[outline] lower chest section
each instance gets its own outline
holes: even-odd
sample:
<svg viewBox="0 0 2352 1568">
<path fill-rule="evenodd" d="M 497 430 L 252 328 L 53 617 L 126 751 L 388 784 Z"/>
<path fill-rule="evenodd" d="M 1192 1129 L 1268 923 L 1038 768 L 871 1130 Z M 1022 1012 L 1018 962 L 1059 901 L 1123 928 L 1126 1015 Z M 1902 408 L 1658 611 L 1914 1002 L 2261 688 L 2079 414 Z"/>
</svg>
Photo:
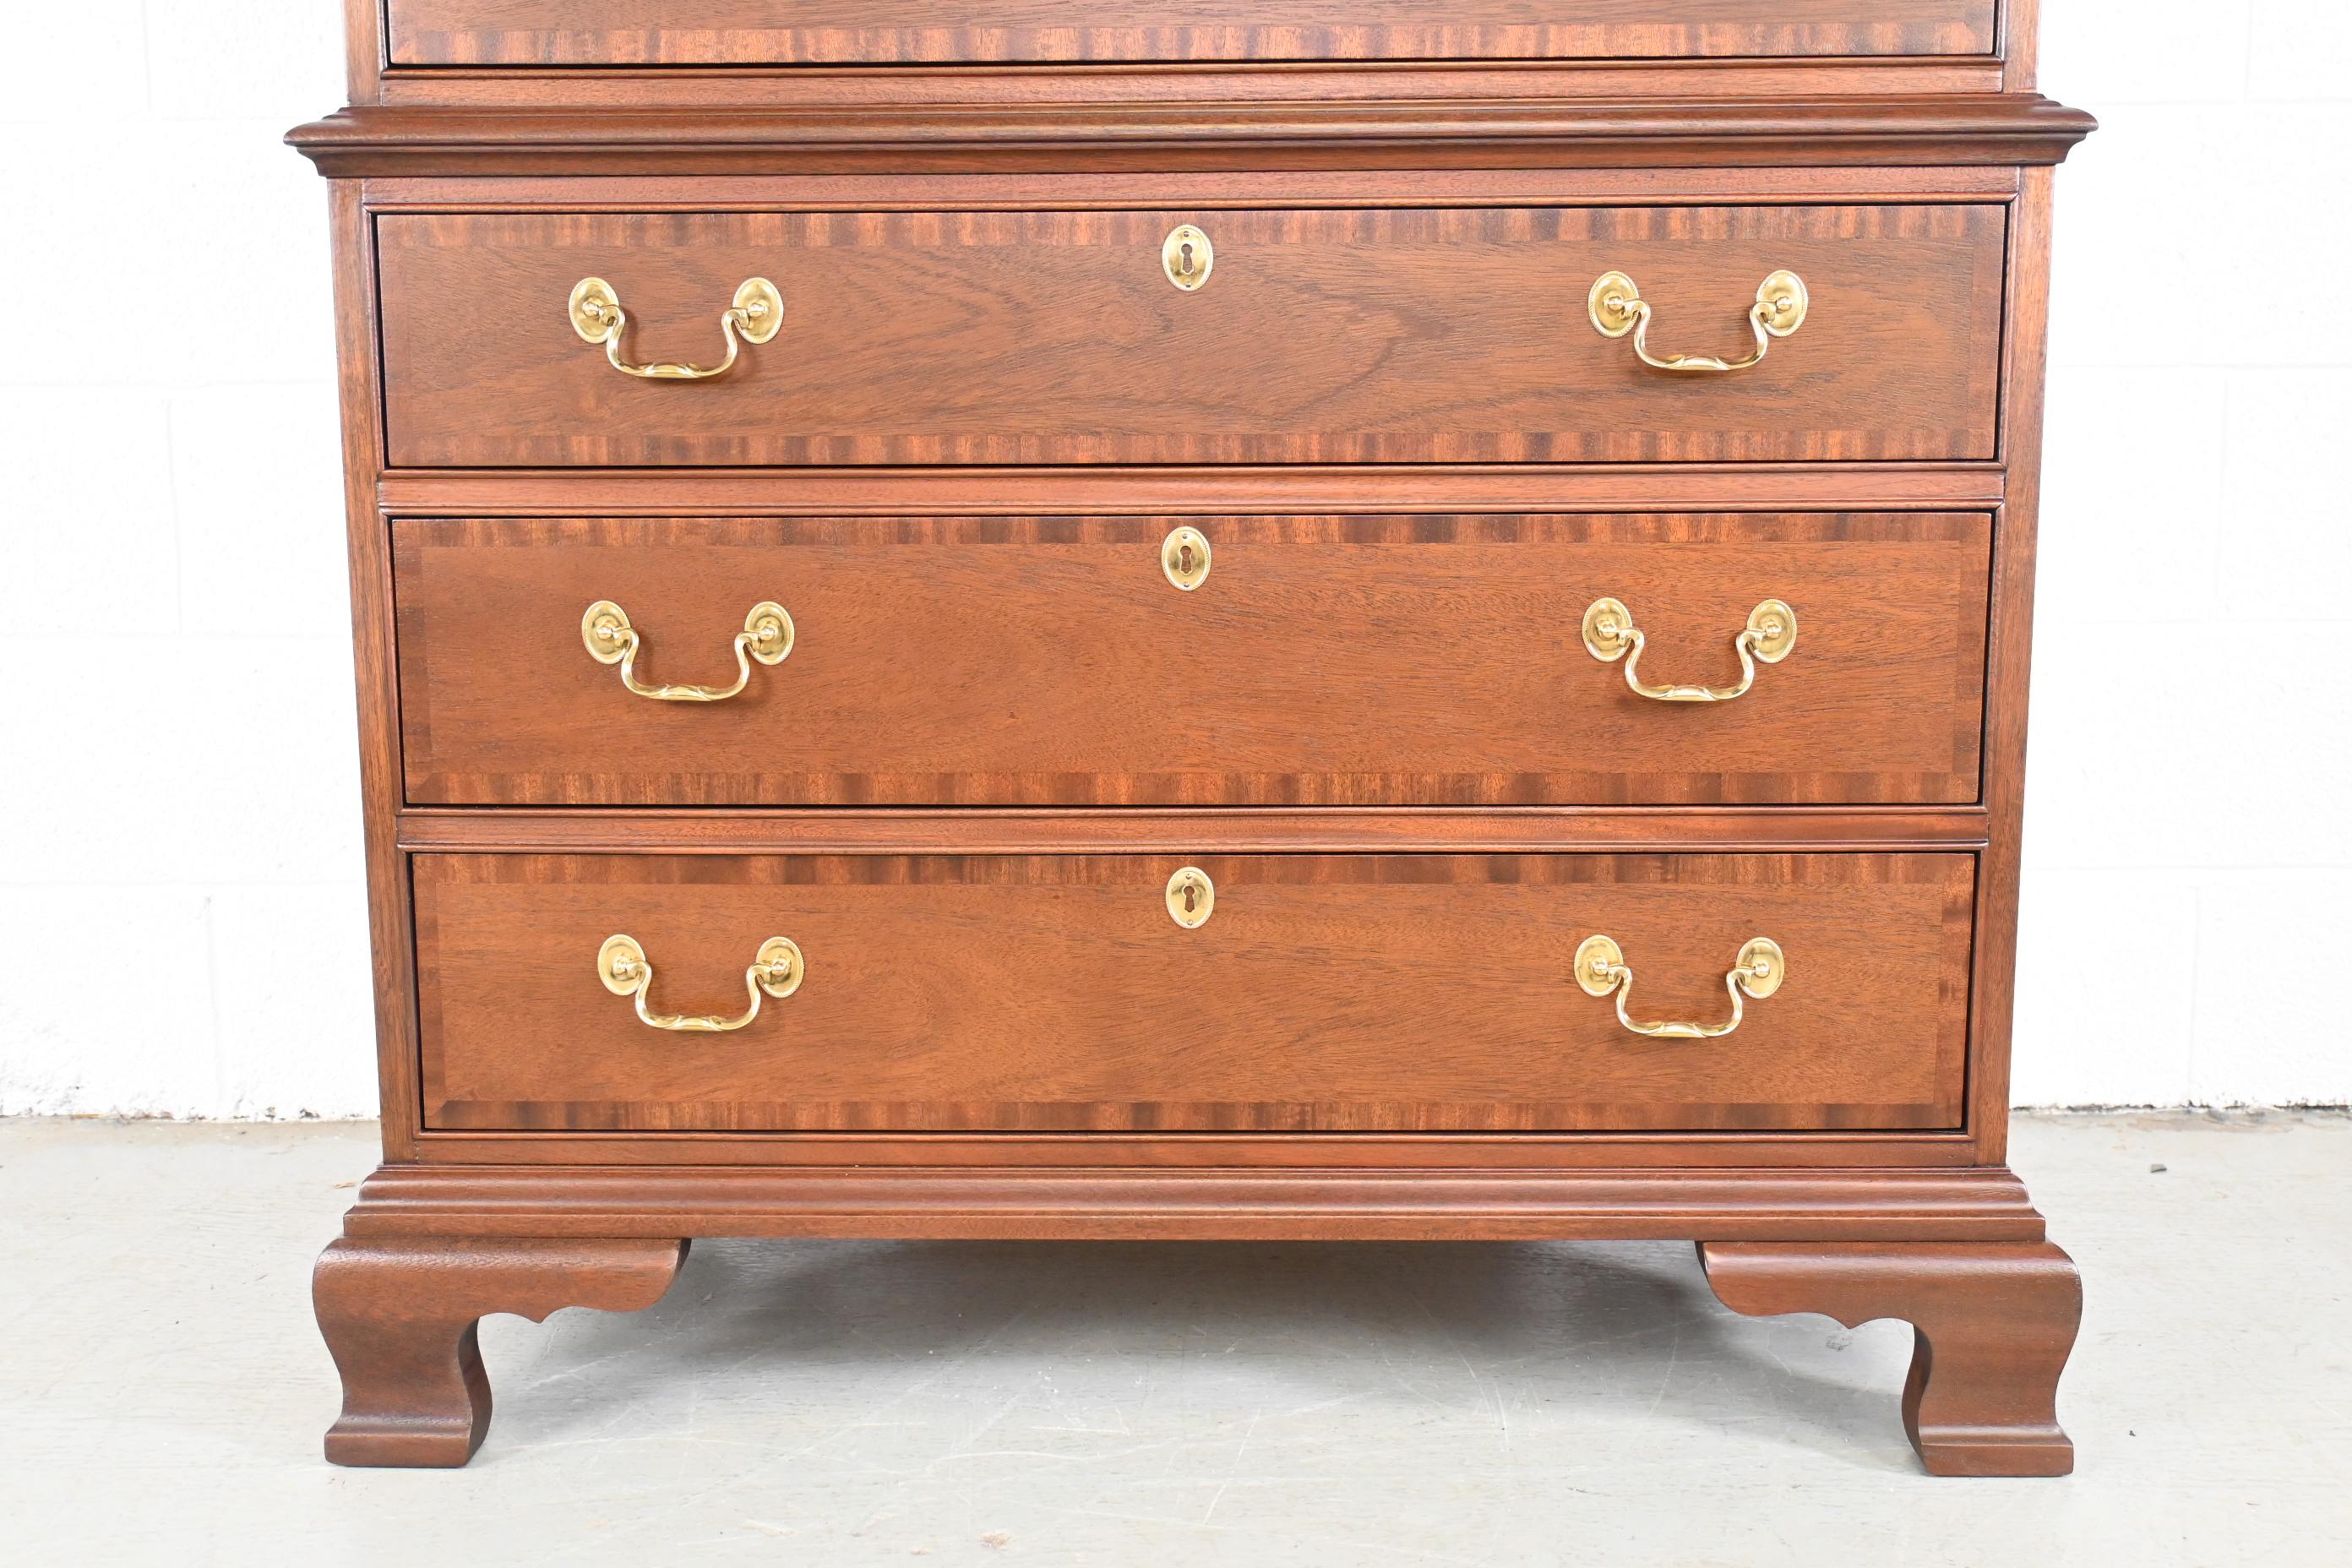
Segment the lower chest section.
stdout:
<svg viewBox="0 0 2352 1568">
<path fill-rule="evenodd" d="M 1150 178 L 775 185 L 621 182 L 579 209 L 524 183 L 398 191 L 364 227 L 379 489 L 361 542 L 375 584 L 377 798 L 402 848 L 380 886 L 409 943 L 387 988 L 393 1105 L 421 1159 L 605 1163 L 1406 1162 L 1951 1163 L 1981 1141 L 2001 1089 L 2021 633 L 2006 587 L 2025 556 L 2009 483 L 2039 234 L 1990 173 L 1570 178 Z"/>
</svg>

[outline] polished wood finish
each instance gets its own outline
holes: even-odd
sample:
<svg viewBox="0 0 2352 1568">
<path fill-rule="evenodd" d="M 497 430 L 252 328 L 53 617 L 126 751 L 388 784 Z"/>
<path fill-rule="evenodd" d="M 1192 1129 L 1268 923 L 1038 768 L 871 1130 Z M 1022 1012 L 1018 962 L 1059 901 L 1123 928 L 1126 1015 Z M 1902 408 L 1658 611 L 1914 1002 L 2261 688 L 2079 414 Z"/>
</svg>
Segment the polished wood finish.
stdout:
<svg viewBox="0 0 2352 1568">
<path fill-rule="evenodd" d="M 1197 518 L 1213 564 L 1199 590 L 1178 592 L 1161 572 L 1168 518 L 396 523 L 394 530 L 407 797 L 412 803 L 590 805 L 1958 803 L 1976 798 L 1989 519 L 1931 516 Z M 1727 683 L 1739 676 L 1732 643 L 1756 602 L 1779 597 L 1799 609 L 1799 648 L 1737 701 L 1702 706 L 1644 700 L 1577 640 L 1584 606 L 1606 594 L 1632 605 L 1649 640 L 1644 679 Z M 792 655 L 724 704 L 668 704 L 632 696 L 580 643 L 581 612 L 619 599 L 646 643 L 640 679 L 726 682 L 732 639 L 751 603 L 780 600 L 798 628 Z"/>
<path fill-rule="evenodd" d="M 908 107 L 861 99 L 855 106 L 714 108 L 694 111 L 385 106 L 348 109 L 291 132 L 289 139 L 331 176 L 407 174 L 581 176 L 893 173 L 931 174 L 1213 170 L 1428 170 L 2024 165 L 2056 163 L 2095 126 L 2089 117 L 2030 93 L 1913 94 L 1744 102 L 1476 100 L 1223 103 L 1132 101 Z"/>
<path fill-rule="evenodd" d="M 396 465 L 1630 461 L 1990 458 L 1994 453 L 2004 214 L 1994 205 L 1902 207 L 1165 213 L 388 216 L 377 220 L 390 458 Z M 1659 331 L 1695 352 L 1745 353 L 1757 284 L 1777 268 L 1800 272 L 1815 300 L 1806 325 L 1753 372 L 1721 378 L 1658 376 L 1584 319 L 1591 280 L 1612 268 L 1631 272 L 1664 316 Z M 718 314 L 744 277 L 772 277 L 786 299 L 783 332 L 719 381 L 667 385 L 619 375 L 572 331 L 562 306 L 575 281 L 607 276 L 632 313 L 632 352 L 649 358 L 711 357 Z M 1219 258 L 1209 287 L 1186 295 L 1161 274 L 1161 240 L 1183 220 L 1207 228 Z"/>
<path fill-rule="evenodd" d="M 398 843 L 404 850 L 645 854 L 885 854 L 1001 852 L 1020 854 L 1371 852 L 1464 853 L 1678 849 L 1801 851 L 1979 850 L 1987 847 L 1988 819 L 1982 808 L 1850 810 L 1781 806 L 1758 808 L 1601 807 L 1354 808 L 1327 807 L 1223 809 L 960 807 L 929 810 L 854 808 L 685 810 L 664 807 L 617 811 L 418 808 L 400 814 Z"/>
<path fill-rule="evenodd" d="M 939 468 L 865 467 L 816 469 L 404 469 L 383 474 L 377 485 L 378 506 L 393 521 L 508 517 L 982 516 L 1088 515 L 1118 510 L 1174 518 L 1334 512 L 1353 515 L 1703 511 L 1990 510 L 2006 498 L 2006 470 L 1991 463 L 1794 463 L 1787 464 L 1253 466 Z"/>
<path fill-rule="evenodd" d="M 1980 1007 L 1973 1026 L 1979 1044 L 1972 1078 L 1972 1118 L 1988 1161 L 2006 1159 L 2011 1068 L 2008 1047 L 2013 1007 L 2022 832 L 2027 720 L 2048 317 L 2048 268 L 2040 264 L 2011 270 L 2004 438 L 2013 479 L 2011 493 L 1998 513 L 1988 689 L 1998 695 L 1988 712 L 1986 805 L 1990 833 L 1980 885 L 1974 985 Z M 2040 258 L 2049 252 L 2053 184 L 2048 171 L 2028 171 L 2014 220 L 2021 253 Z"/>
<path fill-rule="evenodd" d="M 448 1468 L 465 1465 L 482 1442 L 491 1414 L 491 1391 L 478 1347 L 477 1321 L 491 1312 L 513 1312 L 539 1321 L 567 1305 L 630 1311 L 650 1306 L 667 1289 L 688 1250 L 680 1239 L 398 1238 L 341 1238 L 329 1245 L 314 1269 L 313 1292 L 318 1321 L 343 1380 L 344 1409 L 325 1438 L 326 1458 L 338 1464 Z"/>
<path fill-rule="evenodd" d="M 1372 60 L 1948 55 L 1994 53 L 1995 0 L 1580 0 L 1570 14 L 1538 0 L 1456 0 L 1440 8 L 1422 0 L 1203 0 L 1173 8 L 1119 0 L 1077 7 L 1050 0 L 968 0 L 950 11 L 916 0 L 387 0 L 391 64 L 396 67 L 499 66 L 522 67 Z"/>
<path fill-rule="evenodd" d="M 1943 98 L 1999 94 L 2015 69 L 1999 58 L 1969 56 L 1884 56 L 1861 58 L 1393 61 L 1352 60 L 1142 64 L 1118 62 L 1010 65 L 980 72 L 964 66 L 576 67 L 551 72 L 494 68 L 404 68 L 371 81 L 361 101 L 446 108 L 839 109 L 887 102 L 896 109 L 1054 103 L 1087 110 L 1114 104 L 1408 102 L 1505 100 L 1651 101 L 1687 95 L 1708 100 L 1814 101 L 1894 93 Z"/>
<path fill-rule="evenodd" d="M 1852 1328 L 1878 1318 L 1904 1318 L 1915 1326 L 1915 1351 L 1902 1405 L 1906 1430 L 1929 1473 L 1950 1476 L 2061 1476 L 2074 1469 L 2073 1445 L 2056 1422 L 2055 1390 L 2075 1339 L 2083 1303 L 2079 1276 L 2068 1255 L 2049 1243 L 1767 1243 L 1703 1240 L 1699 1250 L 1709 1283 L 1726 1305 L 1748 1316 L 1819 1311 Z"/>
<path fill-rule="evenodd" d="M 1164 908 L 1175 857 L 658 858 L 420 856 L 415 863 L 426 1124 L 437 1128 L 1059 1130 L 1904 1129 L 1958 1124 L 1973 863 L 1965 857 L 1200 857 L 1217 893 L 1209 923 L 1186 931 Z M 1731 1035 L 1710 1041 L 1643 1040 L 1569 980 L 1569 957 L 1595 931 L 1616 937 L 1640 977 L 1640 1014 L 1715 1021 L 1729 1016 L 1722 975 L 1748 937 L 1769 933 L 1789 952 L 1792 979 Z M 635 936 L 656 963 L 661 1009 L 740 1011 L 743 965 L 767 936 L 789 935 L 807 955 L 807 979 L 740 1034 L 677 1035 L 647 1028 L 598 982 L 593 955 L 614 931 Z"/>
<path fill-rule="evenodd" d="M 420 1118 L 415 1087 L 415 978 L 406 860 L 394 844 L 403 788 L 400 777 L 396 647 L 394 643 L 390 538 L 374 510 L 374 493 L 384 469 L 377 394 L 381 380 L 375 332 L 375 276 L 366 233 L 369 221 L 357 190 L 348 182 L 331 186 L 331 230 L 339 257 L 347 260 L 336 268 L 334 302 L 345 491 L 344 499 L 361 760 L 363 848 L 367 871 L 371 970 L 383 1146 L 388 1161 L 413 1157 Z"/>
<path fill-rule="evenodd" d="M 607 212 L 625 215 L 788 210 L 806 212 L 1127 211 L 1196 207 L 1234 211 L 1381 207 L 1653 206 L 1790 205 L 1910 205 L 1926 202 L 2011 203 L 2019 194 L 2024 172 L 2020 166 L 1853 166 L 1834 159 L 1782 167 L 1620 165 L 1487 169 L 1256 167 L 1148 172 L 1057 169 L 972 171 L 948 177 L 894 169 L 837 173 L 762 172 L 720 174 L 582 172 L 555 185 L 541 177 L 493 173 L 428 178 L 395 174 L 370 176 L 362 185 L 373 212 Z"/>
<path fill-rule="evenodd" d="M 984 1176 L 934 1169 L 880 1172 L 841 1162 L 789 1168 L 744 1163 L 719 1168 L 568 1164 L 384 1167 L 368 1180 L 345 1227 L 352 1237 L 667 1237 L 688 1233 L 760 1237 L 1278 1240 L 1652 1239 L 2040 1243 L 2045 1229 L 2016 1176 L 2003 1168 L 1725 1170 L 1600 1165 L 1578 1171 L 1396 1169 L 1387 1151 L 1366 1158 L 1359 1142 L 1326 1136 L 1332 1152 L 1310 1168 L 1252 1171 L 1218 1167 L 998 1168 Z M 825 1141 L 845 1162 L 858 1151 L 846 1140 Z"/>
<path fill-rule="evenodd" d="M 1860 1132 L 1834 1130 L 1527 1132 L 1442 1131 L 1353 1133 L 1327 1131 L 1137 1132 L 745 1132 L 614 1131 L 427 1131 L 418 1140 L 426 1171 L 444 1176 L 482 1167 L 601 1167 L 635 1175 L 674 1169 L 740 1166 L 806 1171 L 847 1165 L 893 1180 L 918 1171 L 943 1176 L 941 1190 L 975 1193 L 1001 1180 L 1040 1172 L 1125 1173 L 1212 1169 L 1281 1173 L 1371 1168 L 1405 1173 L 1459 1171 L 1532 1174 L 1706 1170 L 1743 1179 L 1791 1167 L 1846 1173 L 1890 1169 L 1960 1173 L 1979 1166 L 1966 1129 Z M 705 1235 L 735 1224 L 713 1210 Z"/>
<path fill-rule="evenodd" d="M 1931 1470 L 2048 1475 L 2068 1463 L 2052 1401 L 2078 1296 L 2003 1156 L 2053 170 L 2092 121 L 2035 92 L 2034 0 L 1602 0 L 1571 8 L 1223 0 L 1179 16 L 991 0 L 954 15 L 869 0 L 760 8 L 740 0 L 349 0 L 351 108 L 291 134 L 331 186 L 385 1158 L 321 1269 L 319 1308 L 351 1399 L 331 1455 L 347 1463 L 462 1463 L 487 1407 L 469 1325 L 485 1310 L 651 1301 L 689 1237 L 1694 1238 L 1735 1309 L 1909 1318 L 1922 1336 L 1906 1417 Z M 1734 704 L 1651 712 L 1577 638 L 1589 577 L 1651 632 L 1654 677 L 1720 679 L 1745 608 L 1769 592 L 1799 605 L 1800 647 Z M 644 356 L 705 359 L 735 283 L 757 272 L 784 286 L 787 328 L 719 384 L 630 384 L 570 332 L 562 300 L 591 271 L 619 285 Z M 793 607 L 803 643 L 730 708 L 653 710 L 578 646 L 588 595 L 629 607 L 656 679 L 722 679 L 751 582 Z M 1583 291 L 1604 267 L 1638 278 L 1667 352 L 1739 353 L 1756 281 L 1776 266 L 1806 275 L 1814 315 L 1752 373 L 1687 380 L 1648 373 L 1585 322 Z M 1788 944 L 1792 979 L 1720 1040 L 1641 1040 L 1568 977 L 1573 942 L 1598 929 L 1626 943 L 1643 1016 L 1722 1016 L 1730 952 L 1759 931 Z M 810 977 L 738 1035 L 656 1035 L 594 980 L 593 948 L 620 929 L 648 944 L 662 1008 L 733 1007 L 761 937 L 801 940 Z M 1155 532 L 1182 521 L 1215 540 L 1211 583 L 1181 595 L 1157 576 Z M 1192 297 L 1160 279 L 1159 237 L 1180 220 L 1215 236 L 1217 276 Z M 1187 862 L 1217 877 L 1219 909 L 1197 931 L 1168 920 L 1160 889 Z"/>
</svg>

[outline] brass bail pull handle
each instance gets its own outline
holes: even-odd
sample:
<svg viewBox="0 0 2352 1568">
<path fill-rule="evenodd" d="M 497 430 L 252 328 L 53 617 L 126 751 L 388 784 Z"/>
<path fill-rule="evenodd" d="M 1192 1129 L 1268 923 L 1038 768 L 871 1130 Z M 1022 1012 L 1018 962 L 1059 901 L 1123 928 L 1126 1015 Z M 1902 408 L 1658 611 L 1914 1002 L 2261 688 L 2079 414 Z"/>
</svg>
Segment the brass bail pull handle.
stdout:
<svg viewBox="0 0 2352 1568">
<path fill-rule="evenodd" d="M 584 342 L 604 344 L 612 367 L 633 377 L 660 380 L 707 380 L 723 375 L 736 364 L 743 341 L 762 345 L 775 337 L 782 326 L 783 300 L 775 285 L 764 278 L 751 278 L 739 286 L 730 306 L 719 317 L 728 349 L 721 363 L 709 366 L 666 363 L 633 364 L 623 358 L 622 342 L 628 320 L 613 287 L 598 277 L 581 279 L 570 295 L 569 316 L 574 330 Z"/>
<path fill-rule="evenodd" d="M 672 1032 L 708 1033 L 730 1032 L 745 1028 L 759 1016 L 763 996 L 782 1000 L 798 989 L 805 972 L 804 958 L 796 944 L 785 937 L 772 937 L 762 943 L 744 975 L 750 1006 L 739 1016 L 656 1014 L 649 1010 L 647 998 L 655 972 L 641 945 L 626 934 L 614 934 L 602 945 L 596 960 L 599 980 L 614 994 L 633 997 L 637 1018 L 647 1026 Z"/>
<path fill-rule="evenodd" d="M 1780 947 L 1769 938 L 1755 937 L 1743 945 L 1725 980 L 1732 1008 L 1729 1020 L 1717 1026 L 1669 1021 L 1643 1023 L 1631 1018 L 1627 1009 L 1634 977 L 1617 942 L 1606 935 L 1597 933 L 1582 942 L 1574 956 L 1573 972 L 1578 984 L 1589 994 L 1601 998 L 1615 993 L 1618 1021 L 1626 1030 L 1642 1037 L 1675 1039 L 1710 1039 L 1728 1035 L 1739 1027 L 1744 1018 L 1743 996 L 1765 999 L 1778 991 L 1785 977 L 1787 962 Z"/>
<path fill-rule="evenodd" d="M 642 637 L 619 605 L 601 600 L 588 607 L 582 621 L 582 637 L 591 656 L 602 664 L 618 664 L 624 686 L 635 695 L 663 701 L 714 702 L 732 698 L 746 689 L 753 660 L 770 667 L 780 663 L 792 652 L 796 632 L 790 616 L 780 605 L 767 601 L 752 606 L 732 645 L 739 671 L 733 684 L 724 687 L 685 684 L 656 685 L 638 679 L 635 663 L 643 647 Z"/>
<path fill-rule="evenodd" d="M 1764 362 L 1772 339 L 1790 336 L 1803 323 L 1809 310 L 1809 298 L 1803 279 L 1792 272 L 1781 269 L 1769 275 L 1759 288 L 1748 318 L 1755 337 L 1753 353 L 1735 362 L 1705 355 L 1652 353 L 1645 341 L 1653 311 L 1631 278 L 1620 271 L 1605 272 L 1593 283 L 1587 300 L 1591 322 L 1602 335 L 1615 339 L 1632 333 L 1633 349 L 1641 363 L 1656 370 L 1680 374 L 1725 374 L 1750 369 Z"/>
<path fill-rule="evenodd" d="M 1758 604 L 1734 642 L 1743 677 L 1733 686 L 1656 685 L 1643 681 L 1637 668 L 1647 641 L 1624 604 L 1612 596 L 1595 600 L 1583 615 L 1583 642 L 1593 658 L 1607 663 L 1623 658 L 1626 684 L 1636 694 L 1649 700 L 1670 702 L 1716 702 L 1731 700 L 1748 693 L 1756 679 L 1758 660 L 1775 665 L 1791 653 L 1798 635 L 1795 611 L 1783 601 L 1769 598 Z"/>
</svg>

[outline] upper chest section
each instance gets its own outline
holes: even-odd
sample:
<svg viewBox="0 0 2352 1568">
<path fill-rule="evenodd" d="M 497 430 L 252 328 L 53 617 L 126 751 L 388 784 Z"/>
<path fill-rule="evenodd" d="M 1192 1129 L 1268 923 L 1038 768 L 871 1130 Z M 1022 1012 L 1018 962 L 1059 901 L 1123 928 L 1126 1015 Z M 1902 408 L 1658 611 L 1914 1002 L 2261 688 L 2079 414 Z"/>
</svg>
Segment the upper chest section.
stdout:
<svg viewBox="0 0 2352 1568">
<path fill-rule="evenodd" d="M 2032 86 L 2032 0 L 1209 0 L 1147 5 L 1139 0 L 971 0 L 948 7 L 922 0 L 343 0 L 349 12 L 353 101 L 411 104 L 819 105 L 1104 102 L 1392 101 L 1415 99 L 1796 98 L 1887 92 L 1930 95 L 2017 90 Z"/>
<path fill-rule="evenodd" d="M 1072 5 L 1056 0 L 968 0 L 950 7 L 925 0 L 383 0 L 388 59 L 394 67 L 642 67 L 1315 61 L 1983 57 L 1998 52 L 1999 0 L 1193 0 L 1171 5 L 1118 0 Z"/>
</svg>

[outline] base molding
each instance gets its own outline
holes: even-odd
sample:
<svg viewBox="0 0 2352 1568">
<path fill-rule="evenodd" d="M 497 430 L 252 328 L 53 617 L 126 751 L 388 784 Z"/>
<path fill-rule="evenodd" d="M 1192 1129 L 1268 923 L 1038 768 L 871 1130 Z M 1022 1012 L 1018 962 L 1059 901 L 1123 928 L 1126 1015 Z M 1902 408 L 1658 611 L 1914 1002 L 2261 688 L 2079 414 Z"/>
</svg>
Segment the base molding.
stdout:
<svg viewBox="0 0 2352 1568">
<path fill-rule="evenodd" d="M 364 1183 L 344 1226 L 347 1237 L 786 1237 L 993 1239 L 1380 1240 L 1671 1239 L 1786 1241 L 2041 1241 L 2046 1232 L 2021 1184 L 2007 1168 L 1454 1170 L 997 1167 L 506 1166 L 385 1165 Z"/>
</svg>

